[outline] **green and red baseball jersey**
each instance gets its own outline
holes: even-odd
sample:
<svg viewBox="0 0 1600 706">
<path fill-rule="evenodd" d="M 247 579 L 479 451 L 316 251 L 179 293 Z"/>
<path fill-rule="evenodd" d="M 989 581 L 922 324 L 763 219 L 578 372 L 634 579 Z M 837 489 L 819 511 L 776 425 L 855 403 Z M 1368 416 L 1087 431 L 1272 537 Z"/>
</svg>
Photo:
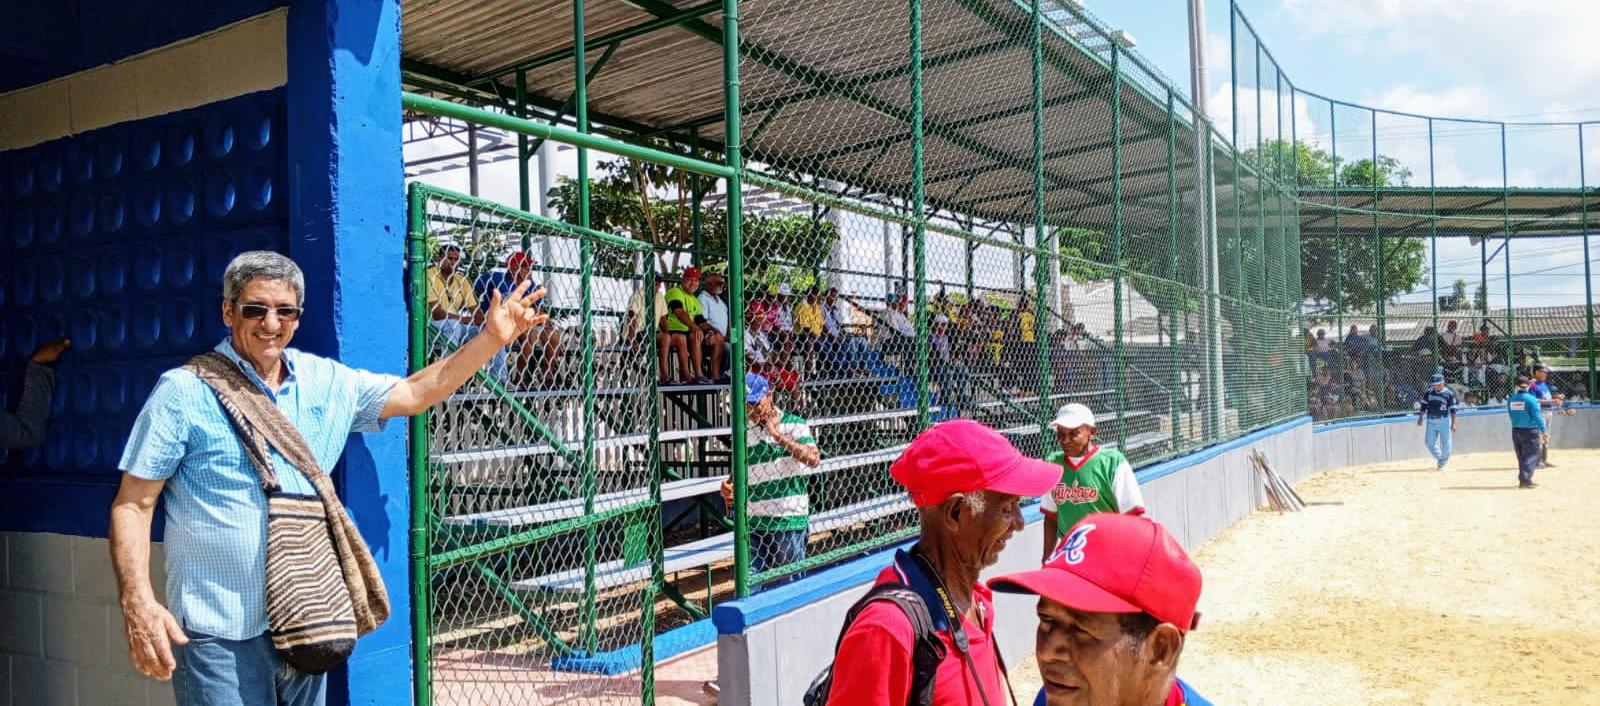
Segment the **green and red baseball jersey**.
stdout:
<svg viewBox="0 0 1600 706">
<path fill-rule="evenodd" d="M 1059 451 L 1048 457 L 1048 461 L 1061 463 L 1063 467 L 1062 479 L 1050 492 L 1041 498 L 1041 510 L 1056 521 L 1058 536 L 1066 536 L 1070 528 L 1088 514 L 1099 512 L 1124 513 L 1143 512 L 1142 494 L 1131 466 L 1124 455 L 1116 449 L 1103 449 L 1096 445 L 1090 447 L 1084 456 L 1072 458 Z"/>
</svg>

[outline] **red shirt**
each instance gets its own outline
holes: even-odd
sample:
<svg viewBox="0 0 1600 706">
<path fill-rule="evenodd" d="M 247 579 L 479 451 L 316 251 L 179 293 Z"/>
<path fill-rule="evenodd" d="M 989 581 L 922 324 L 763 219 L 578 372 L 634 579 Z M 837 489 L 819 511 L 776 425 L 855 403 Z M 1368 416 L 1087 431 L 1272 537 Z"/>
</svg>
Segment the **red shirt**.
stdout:
<svg viewBox="0 0 1600 706">
<path fill-rule="evenodd" d="M 898 606 L 886 601 L 876 601 L 863 610 L 845 634 L 835 659 L 829 706 L 903 706 L 909 697 L 912 678 L 912 645 L 914 634 L 908 618 Z M 987 693 L 990 706 L 1002 706 L 1010 702 L 997 663 L 993 634 L 994 610 L 991 591 L 980 583 L 973 586 L 973 599 L 978 606 L 983 625 L 977 625 L 963 616 L 972 661 L 983 682 L 979 687 L 947 630 L 937 633 L 946 650 L 946 656 L 937 669 L 933 703 L 937 706 L 981 706 L 984 702 L 979 689 Z M 899 577 L 893 565 L 878 574 L 877 583 L 900 582 Z M 929 604 L 929 611 L 941 611 L 940 606 Z"/>
</svg>

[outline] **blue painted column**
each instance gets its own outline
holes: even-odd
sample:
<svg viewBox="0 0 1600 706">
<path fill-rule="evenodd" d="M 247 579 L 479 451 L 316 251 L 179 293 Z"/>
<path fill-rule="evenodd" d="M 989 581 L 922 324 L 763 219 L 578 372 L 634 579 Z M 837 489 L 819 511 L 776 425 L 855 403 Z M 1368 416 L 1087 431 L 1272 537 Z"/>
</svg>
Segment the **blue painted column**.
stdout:
<svg viewBox="0 0 1600 706">
<path fill-rule="evenodd" d="M 354 367 L 402 375 L 406 369 L 406 313 L 403 287 L 405 218 L 401 142 L 399 9 L 397 0 L 293 0 L 288 21 L 289 254 L 304 268 L 307 279 L 307 313 L 297 342 L 307 349 L 334 357 Z M 329 704 L 389 705 L 409 703 L 408 495 L 405 424 L 393 419 L 385 432 L 354 437 L 334 477 L 383 574 L 392 606 L 391 618 L 376 632 L 363 638 L 346 667 L 331 675 Z"/>
</svg>

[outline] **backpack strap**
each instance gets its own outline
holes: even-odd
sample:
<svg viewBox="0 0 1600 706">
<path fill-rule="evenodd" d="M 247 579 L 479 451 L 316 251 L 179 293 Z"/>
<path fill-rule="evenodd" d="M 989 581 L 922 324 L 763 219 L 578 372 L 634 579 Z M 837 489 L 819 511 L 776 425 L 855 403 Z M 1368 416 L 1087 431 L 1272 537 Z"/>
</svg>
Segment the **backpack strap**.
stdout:
<svg viewBox="0 0 1600 706">
<path fill-rule="evenodd" d="M 934 628 L 932 618 L 924 601 L 913 589 L 901 583 L 886 583 L 875 585 L 849 609 L 835 648 L 836 657 L 845 634 L 861 612 L 875 601 L 886 601 L 898 606 L 907 617 L 913 630 L 912 668 L 913 676 L 907 706 L 924 706 L 932 704 L 937 668 L 945 657 L 946 651 Z"/>
</svg>

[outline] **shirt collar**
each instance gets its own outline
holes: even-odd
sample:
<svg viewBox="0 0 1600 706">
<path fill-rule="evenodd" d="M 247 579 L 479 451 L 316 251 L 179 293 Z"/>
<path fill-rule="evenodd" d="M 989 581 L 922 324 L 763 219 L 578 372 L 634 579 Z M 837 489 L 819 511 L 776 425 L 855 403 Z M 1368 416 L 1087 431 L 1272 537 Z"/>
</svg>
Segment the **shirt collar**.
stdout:
<svg viewBox="0 0 1600 706">
<path fill-rule="evenodd" d="M 1069 467 L 1076 471 L 1081 468 L 1084 464 L 1096 454 L 1100 448 L 1097 444 L 1091 444 L 1082 457 L 1075 457 L 1067 456 L 1066 461 Z"/>
<path fill-rule="evenodd" d="M 241 369 L 249 379 L 263 389 L 272 392 L 273 388 L 265 383 L 253 366 L 243 359 L 233 346 L 230 338 L 225 338 L 213 349 L 225 356 Z M 284 384 L 296 381 L 296 365 L 295 360 L 297 351 L 285 348 L 283 356 L 283 364 L 287 373 Z"/>
</svg>

